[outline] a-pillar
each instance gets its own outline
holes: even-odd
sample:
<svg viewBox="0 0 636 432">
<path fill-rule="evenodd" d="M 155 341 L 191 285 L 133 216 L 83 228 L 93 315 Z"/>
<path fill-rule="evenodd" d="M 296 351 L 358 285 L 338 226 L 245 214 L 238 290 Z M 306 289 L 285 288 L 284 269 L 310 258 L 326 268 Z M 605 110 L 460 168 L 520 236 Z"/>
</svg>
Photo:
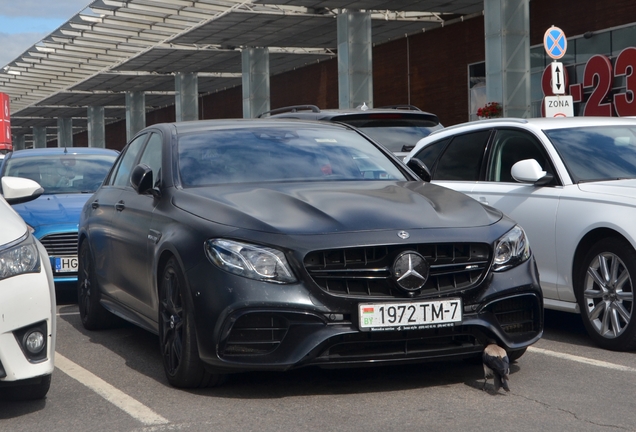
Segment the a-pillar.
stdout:
<svg viewBox="0 0 636 432">
<path fill-rule="evenodd" d="M 105 111 L 103 106 L 89 106 L 87 109 L 87 119 L 88 141 L 88 146 L 90 147 L 105 148 Z"/>
<path fill-rule="evenodd" d="M 126 123 L 127 141 L 129 141 L 141 130 L 145 127 L 146 120 L 145 101 L 145 92 L 126 92 Z"/>
<path fill-rule="evenodd" d="M 175 74 L 175 85 L 176 95 L 175 93 L 176 117 L 176 121 L 186 121 L 197 120 L 199 119 L 198 96 L 198 77 L 196 73 L 189 73 L 179 72 Z"/>
<path fill-rule="evenodd" d="M 369 108 L 373 107 L 372 51 L 371 14 L 366 12 L 347 11 L 337 15 L 338 76 L 339 108 L 344 109 L 357 107 L 366 104 Z"/>
<path fill-rule="evenodd" d="M 531 116 L 530 71 L 530 61 L 529 0 L 510 1 L 506 0 L 484 0 L 485 48 L 486 66 L 486 91 L 488 102 L 497 102 L 502 104 L 504 116 L 525 118 Z"/>
<path fill-rule="evenodd" d="M 73 135 L 72 118 L 57 118 L 57 137 L 58 147 L 73 147 Z"/>
<path fill-rule="evenodd" d="M 263 113 L 270 110 L 270 91 L 269 68 L 269 52 L 267 48 L 246 48 L 242 50 L 242 82 L 243 118 L 254 118 Z"/>
<path fill-rule="evenodd" d="M 47 134 L 45 126 L 35 126 L 31 129 L 33 129 L 33 148 L 47 148 Z"/>
</svg>

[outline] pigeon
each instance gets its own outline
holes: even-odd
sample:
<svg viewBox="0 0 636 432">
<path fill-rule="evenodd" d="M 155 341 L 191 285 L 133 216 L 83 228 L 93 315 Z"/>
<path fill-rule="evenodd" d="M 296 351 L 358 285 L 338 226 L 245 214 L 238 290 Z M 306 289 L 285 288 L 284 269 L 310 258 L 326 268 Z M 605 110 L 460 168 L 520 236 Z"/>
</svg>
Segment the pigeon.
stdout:
<svg viewBox="0 0 636 432">
<path fill-rule="evenodd" d="M 484 372 L 484 385 L 482 390 L 485 390 L 488 377 L 493 377 L 494 387 L 497 392 L 501 386 L 506 392 L 510 391 L 508 383 L 509 377 L 509 359 L 505 350 L 496 344 L 488 344 L 484 350 L 482 357 Z"/>
</svg>

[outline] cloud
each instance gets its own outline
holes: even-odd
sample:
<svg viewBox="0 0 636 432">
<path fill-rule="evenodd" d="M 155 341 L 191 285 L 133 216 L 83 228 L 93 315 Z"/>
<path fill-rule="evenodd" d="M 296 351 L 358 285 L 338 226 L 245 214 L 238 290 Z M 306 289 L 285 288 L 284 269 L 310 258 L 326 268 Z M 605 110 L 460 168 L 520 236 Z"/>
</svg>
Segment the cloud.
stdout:
<svg viewBox="0 0 636 432">
<path fill-rule="evenodd" d="M 86 8 L 94 0 L 0 0 L 2 4 L 0 11 L 0 60 L 0 68 L 13 61 L 31 47 L 50 34 L 76 14 Z"/>
<path fill-rule="evenodd" d="M 10 34 L 0 33 L 0 46 L 3 47 L 0 51 L 0 68 L 6 65 L 14 60 L 35 44 L 48 35 L 50 33 L 38 33 L 33 32 L 29 33 Z"/>
<path fill-rule="evenodd" d="M 88 6 L 93 0 L 18 0 L 14 1 L 3 1 L 2 7 L 0 11 L 0 15 L 11 17 L 40 17 L 68 19 Z"/>
</svg>

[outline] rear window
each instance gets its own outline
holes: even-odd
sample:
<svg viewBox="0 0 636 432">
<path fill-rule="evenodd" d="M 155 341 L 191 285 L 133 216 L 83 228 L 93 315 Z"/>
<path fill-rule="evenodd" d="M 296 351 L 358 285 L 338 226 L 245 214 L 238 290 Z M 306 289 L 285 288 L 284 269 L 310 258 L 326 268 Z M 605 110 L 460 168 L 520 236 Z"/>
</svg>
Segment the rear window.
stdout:
<svg viewBox="0 0 636 432">
<path fill-rule="evenodd" d="M 332 118 L 332 121 L 336 121 L 348 124 L 361 130 L 374 140 L 393 152 L 407 152 L 413 149 L 419 140 L 428 135 L 435 130 L 442 128 L 437 117 L 433 115 L 428 116 L 397 113 L 378 113 L 373 114 L 342 116 Z"/>
</svg>

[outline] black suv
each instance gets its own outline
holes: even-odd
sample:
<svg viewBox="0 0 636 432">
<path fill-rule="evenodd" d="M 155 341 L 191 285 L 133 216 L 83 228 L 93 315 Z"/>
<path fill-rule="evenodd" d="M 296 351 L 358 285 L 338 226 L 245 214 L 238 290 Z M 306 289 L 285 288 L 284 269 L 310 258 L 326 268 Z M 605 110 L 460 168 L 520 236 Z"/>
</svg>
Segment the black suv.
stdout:
<svg viewBox="0 0 636 432">
<path fill-rule="evenodd" d="M 364 104 L 356 109 L 334 109 L 322 110 L 314 105 L 299 105 L 280 108 L 263 113 L 259 117 L 293 118 L 308 120 L 315 120 L 344 123 L 353 126 L 362 131 L 372 139 L 383 145 L 392 152 L 399 156 L 404 157 L 412 150 L 419 140 L 435 130 L 443 128 L 436 115 L 422 111 L 418 108 L 411 105 L 400 105 L 375 108 L 369 108 Z"/>
</svg>

